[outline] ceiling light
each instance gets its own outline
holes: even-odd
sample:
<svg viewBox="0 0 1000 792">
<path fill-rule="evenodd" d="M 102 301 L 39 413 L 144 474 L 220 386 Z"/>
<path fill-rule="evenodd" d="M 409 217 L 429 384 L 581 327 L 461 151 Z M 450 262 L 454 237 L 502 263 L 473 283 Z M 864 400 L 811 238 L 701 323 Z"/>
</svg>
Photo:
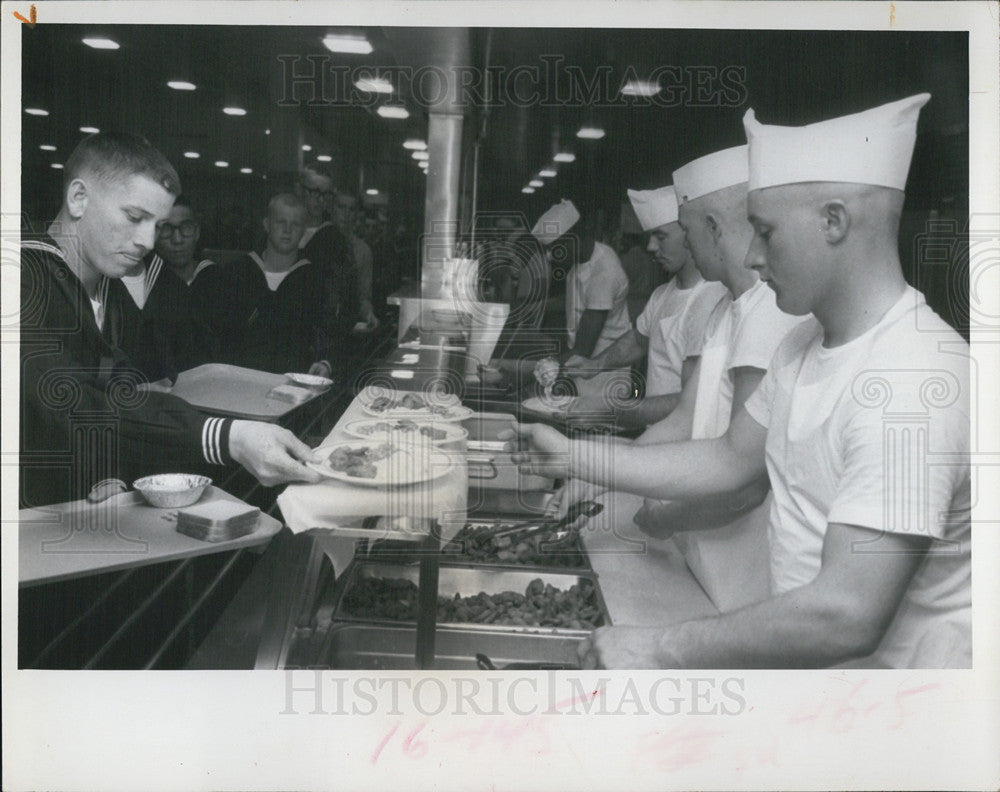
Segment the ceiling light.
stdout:
<svg viewBox="0 0 1000 792">
<path fill-rule="evenodd" d="M 362 91 L 370 93 L 389 94 L 393 94 L 393 85 L 386 79 L 373 76 L 363 76 L 354 81 L 355 87 Z"/>
<path fill-rule="evenodd" d="M 55 163 L 51 163 L 50 167 L 54 169 L 62 169 L 64 168 L 63 164 L 54 162 Z"/>
<path fill-rule="evenodd" d="M 579 138 L 584 139 L 599 140 L 605 136 L 605 131 L 599 127 L 583 126 L 577 131 L 576 136 Z"/>
<path fill-rule="evenodd" d="M 266 135 L 270 135 L 271 134 L 271 130 L 269 128 L 264 130 L 264 134 Z"/>
<path fill-rule="evenodd" d="M 533 187 L 527 186 L 523 188 L 522 188 L 521 192 L 524 194 L 532 194 L 536 191 Z"/>
<path fill-rule="evenodd" d="M 25 108 L 24 112 L 30 115 L 39 116 L 49 116 L 49 111 L 39 108 L 35 108 Z"/>
<path fill-rule="evenodd" d="M 551 178 L 556 177 L 557 173 L 555 169 L 551 168 L 545 168 L 539 171 L 539 176 L 546 178 Z"/>
<path fill-rule="evenodd" d="M 182 155 L 186 158 L 193 159 L 197 159 L 201 156 L 198 152 L 192 151 L 187 151 Z"/>
<path fill-rule="evenodd" d="M 402 144 L 405 149 L 410 150 L 427 150 L 427 143 L 423 140 L 415 138 L 409 138 Z"/>
<path fill-rule="evenodd" d="M 366 195 L 373 196 L 377 196 L 380 192 L 376 189 L 374 188 L 370 188 L 366 189 Z"/>
<path fill-rule="evenodd" d="M 228 167 L 229 163 L 225 161 L 219 160 L 220 161 L 215 161 L 214 165 L 217 167 L 222 168 Z"/>
<path fill-rule="evenodd" d="M 44 151 L 56 151 L 57 147 L 53 145 L 47 144 L 42 144 L 38 147 Z"/>
<path fill-rule="evenodd" d="M 243 174 L 252 174 L 253 172 L 252 168 L 246 167 L 244 167 L 240 169 L 240 173 Z"/>
<path fill-rule="evenodd" d="M 569 152 L 561 152 L 556 154 L 553 158 L 555 162 L 566 163 L 571 163 L 575 161 L 575 155 Z"/>
<path fill-rule="evenodd" d="M 167 86 L 172 89 L 176 90 L 191 91 L 196 90 L 195 84 L 186 81 L 178 80 L 171 81 L 168 81 Z"/>
<path fill-rule="evenodd" d="M 661 89 L 660 85 L 655 82 L 636 80 L 630 80 L 622 86 L 620 92 L 622 95 L 633 96 L 642 96 L 646 97 L 653 96 L 659 93 Z"/>
<path fill-rule="evenodd" d="M 79 129 L 80 132 L 87 134 L 96 134 L 100 132 L 98 128 L 90 126 L 81 126 Z"/>
<path fill-rule="evenodd" d="M 429 159 L 429 154 L 425 151 L 414 151 L 410 154 L 412 158 L 419 161 L 424 161 Z"/>
<path fill-rule="evenodd" d="M 370 54 L 374 49 L 365 37 L 330 34 L 323 38 L 322 42 L 326 48 L 332 52 L 355 54 Z"/>
<path fill-rule="evenodd" d="M 535 188 L 539 188 L 544 187 L 544 182 L 539 179 L 534 179 L 529 182 L 529 186 Z"/>
<path fill-rule="evenodd" d="M 315 158 L 320 162 L 328 162 L 332 161 L 332 157 L 329 155 L 319 155 Z"/>
<path fill-rule="evenodd" d="M 396 105 L 383 105 L 378 108 L 377 112 L 381 117 L 391 119 L 405 119 L 409 117 L 409 113 L 404 106 Z"/>
<path fill-rule="evenodd" d="M 311 145 L 307 144 L 303 144 L 305 145 L 302 145 L 302 151 L 307 152 L 311 151 L 312 149 Z"/>
<path fill-rule="evenodd" d="M 420 162 L 419 165 L 422 171 L 427 172 L 429 169 L 429 165 L 424 162 Z"/>
<path fill-rule="evenodd" d="M 95 49 L 112 50 L 116 50 L 120 48 L 119 44 L 111 39 L 94 37 L 96 38 L 85 38 L 81 41 L 88 46 Z"/>
<path fill-rule="evenodd" d="M 223 110 L 224 113 L 231 116 L 245 116 L 247 111 L 245 109 L 238 107 L 232 106 L 230 107 L 224 107 Z"/>
</svg>

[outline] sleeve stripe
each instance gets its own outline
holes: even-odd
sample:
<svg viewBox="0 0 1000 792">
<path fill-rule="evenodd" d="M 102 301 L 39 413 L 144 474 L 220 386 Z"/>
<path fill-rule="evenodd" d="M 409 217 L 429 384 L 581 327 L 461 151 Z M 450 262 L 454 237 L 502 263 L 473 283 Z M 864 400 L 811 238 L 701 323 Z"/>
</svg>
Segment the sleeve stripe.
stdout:
<svg viewBox="0 0 1000 792">
<path fill-rule="evenodd" d="M 222 464 L 217 450 L 218 444 L 218 431 L 221 418 L 208 418 L 203 425 L 202 434 L 202 446 L 203 454 L 207 462 L 211 464 Z"/>
<path fill-rule="evenodd" d="M 211 446 L 213 455 L 217 464 L 223 464 L 222 455 L 220 448 L 220 437 L 223 419 L 217 418 L 212 428 L 211 439 Z"/>
</svg>

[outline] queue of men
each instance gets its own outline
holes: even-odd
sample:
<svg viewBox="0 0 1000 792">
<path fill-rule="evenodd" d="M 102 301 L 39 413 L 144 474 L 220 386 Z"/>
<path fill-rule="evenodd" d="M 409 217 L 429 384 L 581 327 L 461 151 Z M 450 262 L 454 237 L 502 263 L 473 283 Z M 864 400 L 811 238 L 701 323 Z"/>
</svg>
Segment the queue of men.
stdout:
<svg viewBox="0 0 1000 792">
<path fill-rule="evenodd" d="M 762 125 L 750 109 L 743 121 L 748 143 L 695 160 L 673 172 L 678 221 L 701 277 L 724 284 L 727 293 L 715 306 L 687 377 L 681 373 L 678 396 L 648 417 L 647 429 L 635 442 L 605 438 L 570 440 L 548 425 L 519 424 L 510 436 L 512 452 L 525 471 L 569 480 L 556 503 L 563 512 L 585 494 L 607 489 L 647 498 L 635 520 L 650 537 L 674 541 L 698 560 L 700 580 L 719 606 L 719 616 L 649 627 L 601 627 L 579 647 L 580 663 L 589 668 L 967 667 L 971 666 L 970 429 L 968 346 L 903 278 L 898 251 L 899 224 L 920 109 L 931 97 L 921 94 L 860 113 L 798 128 Z M 582 360 L 564 357 L 562 367 L 578 375 L 634 359 L 639 329 Z M 552 366 L 535 371 L 542 383 L 553 378 Z M 707 550 L 719 563 L 704 565 Z"/>
</svg>

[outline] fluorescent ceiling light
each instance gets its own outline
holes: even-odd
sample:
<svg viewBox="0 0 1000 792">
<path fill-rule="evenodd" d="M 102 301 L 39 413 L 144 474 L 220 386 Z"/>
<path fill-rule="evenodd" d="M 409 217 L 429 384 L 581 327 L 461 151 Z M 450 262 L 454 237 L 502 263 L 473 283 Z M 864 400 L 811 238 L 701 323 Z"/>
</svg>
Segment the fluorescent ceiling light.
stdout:
<svg viewBox="0 0 1000 792">
<path fill-rule="evenodd" d="M 552 168 L 545 168 L 539 171 L 539 176 L 546 178 L 554 178 L 557 174 L 556 170 Z"/>
<path fill-rule="evenodd" d="M 37 116 L 49 116 L 49 111 L 39 108 L 35 108 L 25 108 L 24 112 L 30 115 Z"/>
<path fill-rule="evenodd" d="M 191 159 L 198 159 L 201 155 L 195 151 L 185 151 L 183 157 Z"/>
<path fill-rule="evenodd" d="M 219 160 L 213 164 L 217 167 L 222 168 L 228 167 L 229 163 L 225 161 Z"/>
<path fill-rule="evenodd" d="M 529 186 L 535 188 L 539 188 L 544 187 L 544 182 L 539 179 L 534 179 L 529 182 Z"/>
<path fill-rule="evenodd" d="M 355 54 L 370 54 L 374 49 L 367 39 L 361 36 L 356 36 L 329 34 L 323 38 L 322 42 L 326 48 L 332 52 Z"/>
<path fill-rule="evenodd" d="M 370 188 L 366 189 L 366 195 L 373 196 L 377 196 L 380 192 L 376 189 L 374 188 Z"/>
<path fill-rule="evenodd" d="M 576 134 L 577 138 L 596 140 L 603 138 L 605 135 L 605 131 L 601 128 L 589 126 L 584 126 L 579 129 Z"/>
<path fill-rule="evenodd" d="M 63 164 L 53 162 L 55 163 L 51 163 L 50 167 L 54 169 L 62 169 L 64 168 Z"/>
<path fill-rule="evenodd" d="M 416 160 L 421 161 L 428 160 L 429 156 L 428 152 L 424 151 L 415 151 L 411 153 L 411 157 Z"/>
<path fill-rule="evenodd" d="M 85 38 L 81 41 L 88 46 L 95 49 L 112 50 L 116 50 L 120 48 L 120 45 L 116 42 L 107 38 L 93 37 L 95 38 Z"/>
<path fill-rule="evenodd" d="M 98 128 L 90 126 L 81 126 L 79 129 L 80 132 L 87 134 L 96 134 L 100 132 Z"/>
<path fill-rule="evenodd" d="M 646 97 L 653 96 L 659 93 L 661 89 L 659 83 L 639 80 L 630 80 L 623 85 L 620 91 L 621 95 L 634 96 L 642 96 Z"/>
<path fill-rule="evenodd" d="M 429 165 L 425 162 L 421 162 L 419 163 L 418 163 L 421 169 L 425 172 L 429 169 Z"/>
<path fill-rule="evenodd" d="M 196 90 L 196 85 L 190 82 L 181 80 L 175 80 L 171 81 L 168 81 L 167 85 L 172 89 L 176 90 L 191 91 Z"/>
<path fill-rule="evenodd" d="M 45 151 L 56 151 L 57 147 L 53 145 L 49 144 L 40 144 L 39 149 Z"/>
<path fill-rule="evenodd" d="M 571 163 L 575 161 L 575 155 L 569 152 L 561 152 L 556 154 L 553 158 L 555 162 L 566 163 Z"/>
<path fill-rule="evenodd" d="M 383 105 L 378 108 L 377 112 L 381 117 L 391 119 L 405 119 L 409 117 L 409 113 L 404 106 L 396 105 Z"/>
<path fill-rule="evenodd" d="M 332 161 L 332 157 L 329 155 L 319 155 L 316 157 L 317 161 L 324 162 L 328 162 Z"/>
<path fill-rule="evenodd" d="M 240 169 L 240 173 L 243 174 L 252 174 L 253 172 L 252 168 L 246 167 L 244 167 Z"/>
<path fill-rule="evenodd" d="M 362 91 L 370 93 L 385 94 L 393 94 L 393 85 L 386 79 L 373 76 L 364 76 L 358 78 L 354 83 L 355 87 Z"/>
<path fill-rule="evenodd" d="M 264 130 L 264 134 L 266 135 L 270 135 L 271 134 L 271 130 L 268 128 Z"/>
<path fill-rule="evenodd" d="M 224 107 L 223 110 L 224 113 L 231 116 L 245 116 L 247 111 L 245 109 L 238 107 L 232 106 L 230 107 Z"/>
<path fill-rule="evenodd" d="M 521 192 L 524 194 L 532 194 L 536 191 L 533 187 L 527 186 L 523 188 L 522 188 Z"/>
<path fill-rule="evenodd" d="M 305 145 L 302 145 L 302 151 L 307 152 L 311 151 L 312 149 L 311 145 L 307 144 L 303 144 Z"/>
<path fill-rule="evenodd" d="M 415 138 L 409 138 L 402 144 L 405 149 L 410 150 L 427 150 L 427 143 L 423 140 Z"/>
</svg>

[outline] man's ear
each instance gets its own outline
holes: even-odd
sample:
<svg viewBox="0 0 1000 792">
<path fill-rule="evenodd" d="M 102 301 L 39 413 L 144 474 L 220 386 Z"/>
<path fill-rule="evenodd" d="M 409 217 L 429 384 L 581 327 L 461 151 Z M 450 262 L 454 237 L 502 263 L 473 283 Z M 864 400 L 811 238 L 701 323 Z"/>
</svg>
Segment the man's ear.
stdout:
<svg viewBox="0 0 1000 792">
<path fill-rule="evenodd" d="M 839 244 L 847 235 L 851 222 L 850 212 L 842 200 L 836 199 L 826 202 L 823 206 L 821 212 L 821 226 L 826 241 L 830 244 Z"/>
<path fill-rule="evenodd" d="M 720 223 L 713 213 L 706 213 L 704 221 L 707 229 L 713 240 L 718 244 L 722 233 L 722 228 Z"/>
<path fill-rule="evenodd" d="M 266 234 L 269 236 L 270 234 L 269 222 L 269 218 L 265 217 L 262 222 L 262 224 Z"/>
<path fill-rule="evenodd" d="M 89 191 L 85 182 L 78 178 L 71 181 L 66 190 L 65 202 L 70 215 L 74 220 L 78 220 L 83 217 L 89 198 Z"/>
</svg>

